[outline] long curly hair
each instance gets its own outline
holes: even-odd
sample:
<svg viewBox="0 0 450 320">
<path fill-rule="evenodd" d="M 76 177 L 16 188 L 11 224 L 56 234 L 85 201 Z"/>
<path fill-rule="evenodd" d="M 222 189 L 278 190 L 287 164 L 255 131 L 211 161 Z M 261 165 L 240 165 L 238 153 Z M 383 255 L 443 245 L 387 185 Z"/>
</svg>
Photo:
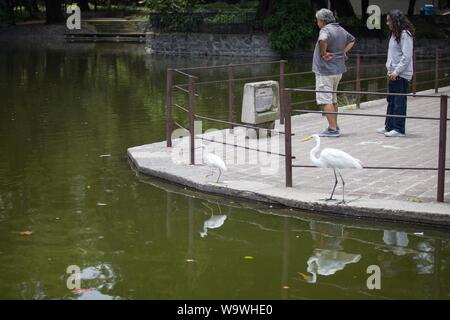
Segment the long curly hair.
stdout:
<svg viewBox="0 0 450 320">
<path fill-rule="evenodd" d="M 413 25 L 410 21 L 403 13 L 403 12 L 397 9 L 393 9 L 395 10 L 391 10 L 388 14 L 390 17 L 392 21 L 392 29 L 391 33 L 394 34 L 395 38 L 398 43 L 400 43 L 401 37 L 402 32 L 405 30 L 409 33 L 410 36 L 414 38 L 415 36 L 415 29 Z"/>
</svg>

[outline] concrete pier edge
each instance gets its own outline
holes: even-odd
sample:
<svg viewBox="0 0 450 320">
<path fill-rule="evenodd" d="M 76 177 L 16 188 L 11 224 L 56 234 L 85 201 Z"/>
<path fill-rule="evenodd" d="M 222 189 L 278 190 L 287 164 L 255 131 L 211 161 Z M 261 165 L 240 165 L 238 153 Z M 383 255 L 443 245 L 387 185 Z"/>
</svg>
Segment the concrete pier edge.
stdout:
<svg viewBox="0 0 450 320">
<path fill-rule="evenodd" d="M 357 202 L 350 202 L 344 205 L 336 204 L 319 200 L 324 194 L 311 193 L 304 190 L 293 188 L 262 186 L 255 182 L 245 180 L 220 182 L 216 183 L 203 179 L 198 175 L 186 174 L 182 175 L 164 168 L 168 160 L 160 159 L 160 163 L 150 166 L 141 166 L 135 156 L 141 152 L 140 147 L 130 147 L 127 151 L 128 158 L 135 170 L 140 174 L 159 178 L 203 192 L 226 196 L 282 205 L 287 207 L 309 211 L 351 217 L 385 221 L 432 225 L 442 227 L 450 227 L 450 203 L 426 202 L 420 203 L 398 200 L 356 198 Z M 170 157 L 170 148 L 166 148 L 164 140 L 144 146 L 152 146 L 156 154 L 168 154 L 163 157 Z M 369 107 L 385 102 L 384 98 L 363 103 L 362 106 Z M 194 166 L 185 165 L 176 170 L 184 170 Z M 431 89 L 419 93 L 426 94 L 431 94 Z"/>
</svg>

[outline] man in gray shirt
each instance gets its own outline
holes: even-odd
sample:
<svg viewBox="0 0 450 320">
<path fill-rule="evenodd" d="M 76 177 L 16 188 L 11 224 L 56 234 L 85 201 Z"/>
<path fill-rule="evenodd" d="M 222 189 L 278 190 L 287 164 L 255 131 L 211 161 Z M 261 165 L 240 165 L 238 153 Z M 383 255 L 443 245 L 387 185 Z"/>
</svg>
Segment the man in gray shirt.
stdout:
<svg viewBox="0 0 450 320">
<path fill-rule="evenodd" d="M 333 14 L 329 9 L 321 9 L 316 14 L 317 24 L 320 29 L 318 40 L 314 51 L 312 69 L 316 76 L 316 90 L 329 91 L 337 91 L 338 85 L 343 73 L 347 71 L 345 63 L 347 59 L 347 52 L 354 46 L 355 38 L 337 23 Z M 318 105 L 322 106 L 322 110 L 326 112 L 338 112 L 337 93 L 332 93 L 316 92 L 316 101 Z M 319 135 L 323 137 L 340 137 L 340 130 L 337 124 L 337 114 L 327 114 L 328 128 Z"/>
</svg>

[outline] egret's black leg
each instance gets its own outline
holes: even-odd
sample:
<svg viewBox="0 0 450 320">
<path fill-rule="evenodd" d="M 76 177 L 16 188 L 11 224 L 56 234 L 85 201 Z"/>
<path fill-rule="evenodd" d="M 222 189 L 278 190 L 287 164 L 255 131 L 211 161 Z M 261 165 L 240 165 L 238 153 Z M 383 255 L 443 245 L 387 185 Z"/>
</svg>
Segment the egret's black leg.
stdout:
<svg viewBox="0 0 450 320">
<path fill-rule="evenodd" d="M 336 187 L 338 183 L 337 174 L 336 176 L 336 171 L 333 167 L 333 170 L 335 178 L 335 183 L 331 194 L 329 198 L 325 199 L 325 201 L 327 201 L 336 200 L 333 197 L 335 190 Z"/>
<path fill-rule="evenodd" d="M 219 175 L 217 179 L 216 183 L 218 183 L 221 175 L 222 173 L 220 167 L 219 169 Z"/>
<path fill-rule="evenodd" d="M 344 204 L 346 203 L 345 200 L 345 182 L 339 170 L 338 172 L 340 177 L 342 181 L 343 187 L 343 195 L 342 202 L 340 202 L 340 204 Z"/>
</svg>

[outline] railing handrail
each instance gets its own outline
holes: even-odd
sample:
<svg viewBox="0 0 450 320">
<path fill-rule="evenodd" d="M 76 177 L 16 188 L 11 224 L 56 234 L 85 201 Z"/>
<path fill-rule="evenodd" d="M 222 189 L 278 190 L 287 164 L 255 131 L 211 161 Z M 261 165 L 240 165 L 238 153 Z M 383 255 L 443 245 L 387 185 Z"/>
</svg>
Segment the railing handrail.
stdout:
<svg viewBox="0 0 450 320">
<path fill-rule="evenodd" d="M 281 61 L 287 62 L 287 60 L 277 60 L 275 61 L 270 61 L 254 62 L 250 63 L 234 64 L 221 65 L 211 66 L 201 66 L 195 67 L 179 68 L 175 69 L 178 70 L 185 71 L 188 70 L 200 70 L 205 69 L 224 68 L 242 66 L 248 66 L 264 64 L 277 64 Z"/>
<path fill-rule="evenodd" d="M 442 96 L 449 96 L 443 94 L 437 95 L 413 94 L 415 93 L 395 93 L 381 92 L 359 91 L 354 91 L 340 90 L 336 91 L 330 90 L 318 90 L 312 89 L 292 88 L 287 88 L 284 90 L 294 92 L 312 92 L 317 93 L 315 92 L 328 93 L 333 93 L 356 94 L 361 95 L 363 94 L 370 95 L 391 96 L 389 95 L 396 96 L 402 96 L 432 98 L 439 98 Z"/>
<path fill-rule="evenodd" d="M 415 170 L 438 170 L 437 195 L 437 202 L 444 202 L 445 174 L 448 170 L 445 163 L 446 157 L 446 139 L 447 121 L 450 121 L 447 117 L 448 94 L 438 94 L 439 81 L 446 80 L 440 77 L 439 61 L 450 60 L 447 58 L 443 59 L 439 57 L 439 50 L 436 49 L 434 57 L 435 64 L 433 69 L 416 71 L 417 55 L 413 55 L 413 65 L 414 73 L 412 81 L 413 93 L 397 93 L 361 91 L 361 81 L 379 80 L 386 77 L 382 76 L 360 78 L 361 69 L 371 65 L 361 65 L 361 57 L 387 56 L 386 54 L 356 55 L 356 65 L 347 68 L 347 70 L 356 69 L 356 79 L 340 82 L 344 83 L 355 83 L 356 90 L 319 90 L 304 88 L 285 88 L 285 80 L 286 76 L 313 74 L 313 71 L 285 73 L 286 60 L 269 61 L 235 64 L 167 69 L 167 121 L 166 128 L 167 146 L 171 148 L 172 144 L 170 132 L 173 125 L 173 105 L 182 109 L 189 114 L 190 150 L 191 164 L 195 164 L 194 147 L 196 137 L 194 125 L 194 119 L 201 119 L 229 125 L 231 130 L 236 126 L 257 129 L 284 134 L 285 146 L 285 154 L 277 154 L 285 157 L 285 175 L 287 187 L 292 187 L 292 167 L 306 167 L 292 164 L 292 150 L 291 139 L 293 134 L 291 130 L 291 112 L 331 114 L 338 114 L 338 112 L 328 112 L 308 110 L 291 110 L 291 106 L 299 103 L 291 103 L 291 93 L 316 93 L 316 92 L 357 95 L 357 106 L 360 106 L 360 95 L 393 96 L 404 96 L 418 98 L 440 98 L 440 118 L 428 117 L 393 115 L 387 114 L 383 115 L 360 113 L 339 112 L 340 115 L 353 116 L 389 117 L 425 120 L 440 120 L 438 168 L 411 168 Z M 272 129 L 260 128 L 256 126 L 238 123 L 234 120 L 235 106 L 234 84 L 237 81 L 266 78 L 269 77 L 280 77 L 280 124 L 284 124 L 284 132 Z M 195 97 L 199 96 L 195 91 L 197 84 L 228 83 L 229 99 L 229 117 L 227 121 L 199 115 L 195 111 Z M 234 71 L 236 67 L 254 66 L 263 64 L 280 64 L 280 74 L 269 76 L 261 76 L 238 78 L 234 78 Z M 188 73 L 193 70 L 206 70 L 226 68 L 228 72 L 228 78 L 223 80 L 197 81 L 201 78 Z M 189 95 L 189 109 L 184 108 L 173 102 L 173 89 L 177 89 Z M 434 87 L 436 94 L 416 94 L 416 84 L 434 82 Z M 430 81 L 417 82 L 416 77 L 417 73 L 431 72 L 435 71 L 435 78 Z M 176 85 L 173 84 L 173 71 L 188 77 L 188 83 Z M 382 167 L 393 169 L 406 169 L 399 167 Z M 382 168 L 380 167 L 369 167 L 369 169 Z M 187 90 L 182 87 L 188 86 Z M 445 70 L 450 68 L 441 68 Z M 233 145 L 237 147 L 243 146 Z"/>
</svg>

